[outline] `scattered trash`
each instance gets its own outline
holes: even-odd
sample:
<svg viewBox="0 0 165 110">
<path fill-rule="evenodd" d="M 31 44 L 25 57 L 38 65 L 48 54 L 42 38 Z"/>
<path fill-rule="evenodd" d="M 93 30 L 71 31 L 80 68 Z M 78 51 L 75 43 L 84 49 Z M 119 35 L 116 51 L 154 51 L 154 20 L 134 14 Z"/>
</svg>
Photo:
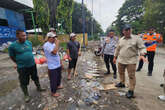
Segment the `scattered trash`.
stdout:
<svg viewBox="0 0 165 110">
<path fill-rule="evenodd" d="M 41 108 L 42 104 L 40 104 L 39 103 L 38 108 Z"/>
<path fill-rule="evenodd" d="M 33 106 L 35 103 L 32 103 Z"/>
<path fill-rule="evenodd" d="M 97 104 L 99 103 L 95 100 L 91 98 L 87 98 L 83 101 L 88 105 Z"/>
<path fill-rule="evenodd" d="M 35 63 L 38 64 L 43 64 L 47 62 L 47 60 L 45 56 L 40 55 L 36 55 L 34 59 L 35 59 Z"/>
<path fill-rule="evenodd" d="M 45 107 L 44 108 L 43 110 L 49 110 L 47 106 Z"/>
<path fill-rule="evenodd" d="M 70 97 L 68 100 L 68 102 L 74 102 L 73 98 Z"/>
<path fill-rule="evenodd" d="M 79 106 L 81 106 L 85 104 L 82 100 L 79 100 L 78 103 Z"/>
<path fill-rule="evenodd" d="M 7 109 L 11 110 L 14 108 L 10 107 Z"/>
<path fill-rule="evenodd" d="M 125 96 L 127 94 L 124 92 L 119 92 L 117 93 L 121 96 Z"/>
<path fill-rule="evenodd" d="M 163 100 L 161 101 L 165 101 L 165 95 L 161 95 L 157 97 L 159 98 L 157 99 Z"/>
<path fill-rule="evenodd" d="M 105 108 L 109 106 L 107 105 L 101 105 L 98 107 L 103 108 Z"/>
<path fill-rule="evenodd" d="M 24 110 L 25 109 L 25 105 L 21 105 L 20 110 Z"/>
<path fill-rule="evenodd" d="M 115 84 L 104 84 L 103 87 L 102 91 L 103 90 L 112 90 L 117 89 L 115 86 Z"/>
<path fill-rule="evenodd" d="M 95 77 L 99 77 L 101 75 L 97 74 L 89 73 L 85 73 L 85 77 L 89 79 L 91 79 Z"/>
<path fill-rule="evenodd" d="M 93 78 L 93 76 L 89 74 L 86 73 L 85 76 L 86 78 L 91 79 Z"/>
</svg>

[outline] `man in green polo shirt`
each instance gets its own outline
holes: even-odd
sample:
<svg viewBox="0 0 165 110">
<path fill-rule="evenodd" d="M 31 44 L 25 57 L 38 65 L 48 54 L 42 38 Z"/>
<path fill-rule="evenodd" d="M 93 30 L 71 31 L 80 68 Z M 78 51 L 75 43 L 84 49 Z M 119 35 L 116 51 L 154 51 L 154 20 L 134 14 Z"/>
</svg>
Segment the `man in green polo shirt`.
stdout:
<svg viewBox="0 0 165 110">
<path fill-rule="evenodd" d="M 16 32 L 16 36 L 18 39 L 18 40 L 14 42 L 10 45 L 8 51 L 9 49 L 9 55 L 12 60 L 17 66 L 17 71 L 19 74 L 19 76 L 20 86 L 24 94 L 25 102 L 29 102 L 30 100 L 29 94 L 28 92 L 28 88 L 30 77 L 34 82 L 37 87 L 37 90 L 40 91 L 45 91 L 45 89 L 42 89 L 39 82 L 39 78 L 37 74 L 37 70 L 36 65 L 34 59 L 34 57 L 32 53 L 32 43 L 30 41 L 26 40 L 26 33 L 22 30 L 17 30 Z"/>
</svg>

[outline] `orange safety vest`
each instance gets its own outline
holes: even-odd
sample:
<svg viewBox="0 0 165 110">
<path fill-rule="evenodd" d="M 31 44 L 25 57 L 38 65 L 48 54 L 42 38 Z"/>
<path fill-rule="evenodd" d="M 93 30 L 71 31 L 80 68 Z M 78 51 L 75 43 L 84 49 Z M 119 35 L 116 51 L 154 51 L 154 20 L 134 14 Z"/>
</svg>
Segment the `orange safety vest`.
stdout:
<svg viewBox="0 0 165 110">
<path fill-rule="evenodd" d="M 151 35 L 148 33 L 143 35 L 143 40 L 146 41 L 153 41 L 150 43 L 145 42 L 145 45 L 147 49 L 147 51 L 156 51 L 157 43 L 161 43 L 163 39 L 160 34 L 154 33 Z"/>
</svg>

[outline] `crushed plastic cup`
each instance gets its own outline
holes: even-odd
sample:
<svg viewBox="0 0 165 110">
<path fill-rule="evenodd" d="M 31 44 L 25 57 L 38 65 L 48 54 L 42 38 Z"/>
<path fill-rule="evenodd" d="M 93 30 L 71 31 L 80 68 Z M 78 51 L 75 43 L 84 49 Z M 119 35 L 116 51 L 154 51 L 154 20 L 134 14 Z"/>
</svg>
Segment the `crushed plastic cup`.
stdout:
<svg viewBox="0 0 165 110">
<path fill-rule="evenodd" d="M 161 95 L 157 97 L 159 98 L 157 99 L 163 100 L 161 101 L 165 101 L 165 95 Z"/>
</svg>

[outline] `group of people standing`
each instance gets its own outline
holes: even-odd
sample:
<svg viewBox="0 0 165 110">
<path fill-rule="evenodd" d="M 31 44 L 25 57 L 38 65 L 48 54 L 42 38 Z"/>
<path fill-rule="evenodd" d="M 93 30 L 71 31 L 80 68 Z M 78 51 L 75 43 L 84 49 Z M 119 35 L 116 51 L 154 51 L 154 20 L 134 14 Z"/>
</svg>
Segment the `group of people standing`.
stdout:
<svg viewBox="0 0 165 110">
<path fill-rule="evenodd" d="M 46 89 L 40 87 L 39 78 L 37 74 L 37 69 L 36 64 L 34 58 L 32 44 L 31 42 L 27 40 L 27 37 L 25 32 L 23 31 L 25 30 L 17 30 L 16 32 L 16 36 L 18 40 L 14 42 L 10 45 L 8 49 L 10 58 L 15 64 L 15 68 L 17 69 L 20 85 L 21 88 L 23 93 L 24 93 L 24 98 L 25 102 L 29 102 L 31 98 L 30 97 L 28 90 L 29 80 L 30 82 L 30 77 L 34 82 L 39 92 L 46 91 Z M 51 94 L 52 96 L 57 97 L 61 95 L 58 92 L 57 94 L 57 89 L 62 89 L 63 87 L 61 84 L 61 72 L 63 68 L 62 60 L 61 60 L 58 51 L 59 53 L 59 46 L 60 43 L 57 36 L 54 28 L 50 28 L 50 32 L 47 33 L 46 41 L 43 46 L 44 53 L 46 57 L 48 66 L 48 74 L 50 82 Z M 76 36 L 76 34 L 72 33 L 71 33 L 69 37 L 70 37 L 70 40 L 67 44 L 67 52 L 69 61 L 68 72 L 68 80 L 72 79 L 71 78 L 71 71 L 73 68 L 75 73 L 75 69 L 78 57 L 78 56 L 82 54 L 79 52 L 80 46 L 80 45 L 76 40 L 75 42 Z"/>
<path fill-rule="evenodd" d="M 142 36 L 142 38 L 136 35 L 132 35 L 132 30 L 130 25 L 124 25 L 123 32 L 124 36 L 120 39 L 115 36 L 115 30 L 110 30 L 107 37 L 103 43 L 101 53 L 103 54 L 106 67 L 107 71 L 105 74 L 111 74 L 110 67 L 109 62 L 110 62 L 114 73 L 112 78 L 117 79 L 117 71 L 116 62 L 118 59 L 118 70 L 120 81 L 115 87 L 125 88 L 125 71 L 127 68 L 129 80 L 129 89 L 125 96 L 128 98 L 134 98 L 134 92 L 136 81 L 135 72 L 141 70 L 143 65 L 143 61 L 147 61 L 145 57 L 147 56 L 149 64 L 148 69 L 148 76 L 152 76 L 152 74 L 154 63 L 154 57 L 157 44 L 158 43 L 162 42 L 162 36 L 155 33 L 154 28 L 150 28 L 148 32 Z M 12 43 L 9 47 L 9 55 L 13 62 L 15 63 L 19 77 L 20 85 L 25 97 L 24 97 L 26 102 L 30 102 L 30 98 L 28 90 L 28 86 L 30 78 L 33 80 L 37 88 L 37 90 L 41 92 L 47 90 L 40 87 L 39 79 L 36 66 L 34 59 L 34 55 L 32 53 L 33 49 L 32 48 L 32 43 L 26 39 L 26 33 L 22 30 L 16 30 L 16 36 L 18 40 Z M 54 28 L 51 28 L 50 32 L 47 33 L 47 41 L 44 43 L 43 48 L 45 55 L 47 59 L 48 69 L 48 74 L 50 82 L 51 94 L 57 98 L 61 94 L 57 93 L 57 89 L 62 89 L 63 87 L 61 84 L 61 72 L 63 68 L 62 60 L 60 59 L 59 52 L 60 43 L 57 36 Z M 67 44 L 67 53 L 69 61 L 68 70 L 68 80 L 70 80 L 72 75 L 71 70 L 73 69 L 74 74 L 78 57 L 81 55 L 79 42 L 76 41 L 76 34 L 71 33 L 69 37 L 70 40 Z M 138 68 L 136 70 L 136 65 L 138 61 L 140 55 L 140 60 Z"/>
<path fill-rule="evenodd" d="M 144 34 L 141 39 L 141 37 L 137 35 L 133 35 L 132 32 L 131 26 L 128 24 L 126 24 L 123 29 L 123 34 L 124 36 L 118 40 L 115 35 L 114 32 L 114 30 L 110 30 L 107 37 L 104 42 L 102 46 L 102 52 L 104 56 L 104 60 L 107 70 L 108 71 L 104 74 L 110 74 L 110 69 L 109 62 L 111 63 L 113 71 L 114 71 L 114 75 L 113 76 L 115 80 L 117 76 L 116 71 L 117 73 L 116 65 L 116 61 L 118 58 L 118 70 L 120 82 L 117 85 L 116 83 L 116 87 L 120 88 L 124 88 L 125 86 L 125 70 L 127 69 L 129 80 L 129 89 L 125 96 L 128 98 L 133 98 L 134 96 L 134 91 L 136 83 L 135 71 L 136 72 L 137 70 L 137 72 L 141 70 L 143 65 L 143 62 L 147 62 L 149 63 L 148 68 L 148 76 L 152 76 L 152 74 L 154 63 L 154 57 L 157 45 L 157 43 L 161 43 L 162 41 L 162 37 L 161 35 L 156 33 L 154 29 L 155 28 L 149 28 L 148 33 Z M 138 57 L 140 59 L 139 62 L 138 68 L 136 70 L 136 65 L 138 61 Z M 147 55 L 148 59 L 147 61 L 146 57 Z"/>
<path fill-rule="evenodd" d="M 58 52 L 59 50 L 59 42 L 58 37 L 55 32 L 52 32 L 52 31 L 47 34 L 47 40 L 43 46 L 44 52 L 47 59 L 48 68 L 48 72 L 50 81 L 50 85 L 52 96 L 53 96 L 57 97 L 61 95 L 55 91 L 57 91 L 57 89 L 61 89 L 63 88 L 61 84 L 61 72 L 63 68 L 62 60 L 61 60 Z M 69 62 L 68 71 L 68 80 L 72 79 L 71 78 L 71 72 L 72 68 L 74 70 L 73 73 L 75 72 L 76 65 L 78 57 L 78 56 L 82 54 L 79 52 L 80 46 L 79 42 L 75 41 L 76 39 L 76 34 L 72 33 L 70 35 L 70 40 L 67 44 L 67 53 Z"/>
</svg>

